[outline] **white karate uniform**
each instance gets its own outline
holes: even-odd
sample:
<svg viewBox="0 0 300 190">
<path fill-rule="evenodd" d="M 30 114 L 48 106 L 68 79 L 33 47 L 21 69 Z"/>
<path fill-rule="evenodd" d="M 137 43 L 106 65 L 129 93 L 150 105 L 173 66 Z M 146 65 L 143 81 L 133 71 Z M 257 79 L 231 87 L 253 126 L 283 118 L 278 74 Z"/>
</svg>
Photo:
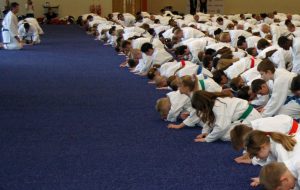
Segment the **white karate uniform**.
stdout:
<svg viewBox="0 0 300 190">
<path fill-rule="evenodd" d="M 200 38 L 205 36 L 205 34 L 199 30 L 196 29 L 191 27 L 183 27 L 182 30 L 183 30 L 184 40 L 186 40 L 192 38 Z"/>
<path fill-rule="evenodd" d="M 21 43 L 19 43 L 15 37 L 17 37 L 19 36 L 18 31 L 18 20 L 15 14 L 11 11 L 9 12 L 8 12 L 4 19 L 2 23 L 3 28 L 2 29 L 2 36 L 4 47 L 4 49 L 11 50 L 18 50 L 23 48 L 21 47 L 23 47 Z"/>
<path fill-rule="evenodd" d="M 198 82 L 199 90 L 203 90 L 209 92 L 222 92 L 222 87 L 218 84 L 211 78 L 208 77 L 204 79 L 198 79 Z M 203 89 L 201 84 L 200 81 L 201 80 L 202 80 L 204 85 L 204 89 Z"/>
<path fill-rule="evenodd" d="M 293 44 L 292 48 L 293 56 L 293 65 L 292 72 L 299 74 L 300 74 L 300 37 L 297 37 L 293 39 Z"/>
<path fill-rule="evenodd" d="M 36 43 L 34 44 L 38 44 L 40 43 L 40 39 L 37 28 L 34 25 L 30 24 L 29 23 L 30 27 L 27 33 L 26 29 L 24 28 L 24 24 L 20 26 L 18 31 L 20 39 L 26 40 Z"/>
<path fill-rule="evenodd" d="M 237 43 L 238 39 L 240 36 L 245 36 L 243 37 L 247 38 L 252 36 L 252 34 L 246 31 L 242 30 L 230 30 L 229 32 L 231 40 L 231 43 L 232 47 L 237 47 Z"/>
<path fill-rule="evenodd" d="M 248 48 L 256 48 L 257 46 L 258 41 L 263 38 L 259 37 L 260 36 L 251 36 L 247 38 L 246 39 L 246 40 Z"/>
<path fill-rule="evenodd" d="M 237 77 L 246 71 L 250 69 L 251 69 L 252 62 L 252 58 L 250 57 L 245 57 L 236 62 L 234 62 L 231 66 L 227 68 L 224 72 L 227 76 L 229 79 L 233 79 L 233 78 Z M 254 59 L 254 64 L 253 66 L 255 67 L 263 60 L 259 59 Z"/>
<path fill-rule="evenodd" d="M 208 133 L 207 137 L 205 138 L 206 142 L 212 142 L 217 140 L 220 139 L 224 141 L 230 141 L 230 132 L 234 127 L 235 125 L 240 124 L 239 118 L 243 115 L 244 112 L 248 109 L 249 105 L 247 101 L 237 98 L 231 98 L 227 97 L 229 98 L 218 98 L 215 102 L 215 106 L 214 104 L 213 110 L 215 117 L 215 122 L 213 127 L 212 128 L 207 125 L 206 124 L 203 128 L 202 133 Z M 251 121 L 261 118 L 261 115 L 256 111 L 258 110 L 253 109 L 249 116 L 241 122 L 244 124 L 250 124 Z"/>
<path fill-rule="evenodd" d="M 144 66 L 142 70 L 142 72 L 148 72 L 148 71 L 152 66 L 157 64 L 158 65 L 163 65 L 163 64 L 168 62 L 173 59 L 172 55 L 168 53 L 165 49 L 157 48 L 153 50 L 155 51 L 154 52 L 152 56 L 147 56 L 147 57 L 144 61 Z"/>
<path fill-rule="evenodd" d="M 273 55 L 269 57 L 269 60 L 273 62 L 276 68 L 279 68 L 286 69 L 286 63 L 284 55 L 285 53 L 282 48 L 281 48 L 276 45 L 272 45 L 274 46 L 270 46 L 261 51 L 257 57 L 261 59 L 265 59 L 266 57 L 266 53 L 270 51 L 277 50 L 277 51 L 273 53 Z"/>
<path fill-rule="evenodd" d="M 277 114 L 281 108 L 284 104 L 288 96 L 292 96 L 291 90 L 290 90 L 292 79 L 297 75 L 294 73 L 288 72 L 287 70 L 281 69 L 276 69 L 275 73 L 274 74 L 274 82 L 272 95 L 266 106 L 263 108 L 265 109 L 262 114 L 263 117 L 269 117 Z"/>
<path fill-rule="evenodd" d="M 293 124 L 294 121 L 292 117 L 285 115 L 277 115 L 273 117 L 270 117 L 262 118 L 251 121 L 251 125 L 250 125 L 254 130 L 258 130 L 266 132 L 277 132 L 282 133 L 288 135 L 290 132 L 292 128 Z M 296 133 L 299 133 L 300 135 L 300 125 Z"/>
<path fill-rule="evenodd" d="M 176 122 L 177 119 L 180 114 L 184 112 L 188 112 L 191 107 L 191 103 L 190 99 L 187 95 L 181 94 L 179 90 L 178 91 L 174 91 L 167 94 L 167 96 L 169 99 L 171 103 L 171 108 L 169 112 L 167 117 L 167 121 L 174 122 Z"/>
<path fill-rule="evenodd" d="M 26 22 L 31 24 L 35 26 L 38 31 L 39 36 L 40 35 L 44 34 L 44 32 L 40 25 L 39 24 L 36 18 L 27 18 L 22 21 L 25 22 Z M 22 22 L 21 20 L 19 23 Z"/>
<path fill-rule="evenodd" d="M 191 76 L 196 74 L 197 75 L 203 74 L 202 77 L 205 76 L 210 77 L 212 78 L 213 76 L 211 72 L 203 67 L 202 66 L 202 71 L 201 73 L 197 73 L 199 72 L 199 67 L 201 67 L 201 66 L 194 64 L 185 64 L 187 65 L 175 74 L 180 77 L 186 76 L 188 76 L 186 75 Z"/>
</svg>

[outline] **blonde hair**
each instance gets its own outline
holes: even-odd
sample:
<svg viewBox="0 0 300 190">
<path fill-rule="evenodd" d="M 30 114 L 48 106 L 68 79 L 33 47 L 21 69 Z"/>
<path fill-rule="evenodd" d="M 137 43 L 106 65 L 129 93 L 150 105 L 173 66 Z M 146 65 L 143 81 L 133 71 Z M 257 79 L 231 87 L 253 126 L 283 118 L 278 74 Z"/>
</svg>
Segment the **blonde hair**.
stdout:
<svg viewBox="0 0 300 190">
<path fill-rule="evenodd" d="M 268 164 L 263 167 L 260 172 L 259 178 L 260 180 L 260 184 L 264 186 L 267 190 L 272 190 L 277 188 L 281 183 L 280 179 L 282 176 L 288 169 L 285 165 L 284 163 L 273 162 L 273 163 Z"/>
<path fill-rule="evenodd" d="M 168 115 L 169 110 L 166 110 L 166 106 L 171 103 L 170 102 L 169 98 L 165 97 L 166 98 L 161 98 L 157 100 L 155 108 L 158 113 L 159 111 L 159 113 L 161 116 Z"/>
<path fill-rule="evenodd" d="M 196 80 L 191 76 L 187 76 L 189 75 L 181 77 L 181 84 L 186 87 L 188 87 L 190 91 L 194 91 L 196 87 L 196 85 L 198 81 Z"/>
<path fill-rule="evenodd" d="M 220 40 L 220 42 L 227 42 L 226 39 L 229 38 L 230 40 L 230 34 L 228 32 L 224 32 L 222 33 L 221 33 L 219 38 Z"/>
<path fill-rule="evenodd" d="M 244 143 L 248 153 L 249 153 L 250 157 L 253 157 L 257 155 L 257 154 L 260 150 L 262 145 L 265 144 L 270 144 L 270 138 L 277 143 L 279 143 L 288 151 L 292 151 L 297 142 L 294 140 L 292 136 L 288 136 L 284 134 L 276 132 L 265 132 L 257 130 L 253 130 L 253 131 L 249 133 L 245 139 L 245 141 Z"/>
</svg>

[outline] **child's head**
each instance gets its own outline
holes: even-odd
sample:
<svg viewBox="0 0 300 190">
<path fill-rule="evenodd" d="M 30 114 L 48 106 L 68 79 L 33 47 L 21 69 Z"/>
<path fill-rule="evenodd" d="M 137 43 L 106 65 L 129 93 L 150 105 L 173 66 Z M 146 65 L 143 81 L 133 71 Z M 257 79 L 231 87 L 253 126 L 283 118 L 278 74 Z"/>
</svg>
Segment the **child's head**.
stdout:
<svg viewBox="0 0 300 190">
<path fill-rule="evenodd" d="M 213 80 L 221 86 L 222 86 L 228 83 L 228 80 L 229 82 L 227 75 L 223 72 L 225 71 L 219 70 L 217 70 L 213 72 Z"/>
<path fill-rule="evenodd" d="M 230 134 L 231 140 L 231 141 L 233 148 L 238 151 L 244 148 L 244 140 L 247 134 L 253 130 L 252 128 L 247 126 L 248 125 L 241 124 L 236 126 L 231 130 Z"/>
<path fill-rule="evenodd" d="M 239 36 L 238 39 L 237 43 L 237 47 L 241 49 L 246 50 L 248 47 L 246 40 L 247 39 L 243 36 Z"/>
<path fill-rule="evenodd" d="M 141 47 L 141 51 L 147 55 L 148 56 L 152 56 L 154 52 L 154 49 L 152 44 L 150 43 L 144 43 Z"/>
<path fill-rule="evenodd" d="M 224 32 L 220 34 L 220 42 L 228 43 L 231 42 L 231 38 L 229 33 L 228 32 Z"/>
<path fill-rule="evenodd" d="M 253 93 L 261 95 L 268 95 L 269 93 L 269 88 L 265 80 L 261 79 L 257 79 L 253 81 L 252 81 L 251 85 L 251 89 Z"/>
<path fill-rule="evenodd" d="M 173 91 L 177 91 L 180 84 L 181 83 L 180 78 L 175 75 L 171 76 L 167 79 L 167 84 Z"/>
<path fill-rule="evenodd" d="M 183 30 L 179 28 L 176 28 L 178 29 L 174 30 L 174 36 L 178 38 L 178 39 L 182 39 L 184 36 Z"/>
<path fill-rule="evenodd" d="M 267 40 L 263 38 L 264 39 L 260 39 L 257 43 L 257 49 L 259 50 L 263 50 L 271 45 L 268 41 L 269 40 Z"/>
<path fill-rule="evenodd" d="M 156 105 L 155 109 L 156 107 L 156 109 L 159 113 L 162 119 L 167 119 L 167 117 L 171 108 L 171 103 L 169 98 L 167 97 L 163 98 L 162 98 L 158 100 L 157 99 Z"/>
<path fill-rule="evenodd" d="M 268 59 L 263 59 L 265 60 L 261 61 L 257 67 L 257 69 L 261 75 L 262 77 L 265 81 L 272 80 L 275 72 L 275 67 L 273 63 Z"/>
<path fill-rule="evenodd" d="M 128 63 L 129 68 L 135 68 L 137 66 L 138 62 L 136 60 L 132 59 L 128 59 L 127 63 Z"/>
<path fill-rule="evenodd" d="M 240 76 L 237 77 L 232 79 L 230 83 L 230 87 L 235 91 L 237 91 L 241 89 L 245 84 L 245 83 L 242 77 Z"/>
<path fill-rule="evenodd" d="M 132 57 L 133 59 L 137 60 L 142 59 L 142 52 L 138 49 L 132 49 L 131 51 Z"/>
<path fill-rule="evenodd" d="M 187 46 L 183 45 L 184 46 L 180 46 L 175 49 L 175 53 L 176 57 L 180 60 L 186 60 L 190 59 L 188 57 L 190 53 L 190 51 Z"/>
<path fill-rule="evenodd" d="M 167 87 L 167 78 L 159 75 L 158 75 L 154 77 L 154 80 L 157 88 Z"/>
<path fill-rule="evenodd" d="M 191 92 L 193 92 L 196 86 L 197 81 L 198 82 L 193 76 L 187 76 L 189 75 L 181 77 L 181 83 L 179 87 L 180 92 L 181 94 L 185 94 L 189 96 Z"/>
<path fill-rule="evenodd" d="M 237 94 L 237 98 L 243 99 L 249 101 L 252 99 L 252 92 L 249 86 L 242 86 L 244 87 L 240 87 L 242 88 L 238 90 Z"/>
<path fill-rule="evenodd" d="M 297 76 L 293 78 L 291 85 L 291 90 L 296 96 L 300 97 L 300 75 L 297 75 Z"/>
<path fill-rule="evenodd" d="M 292 46 L 293 42 L 292 40 L 288 39 L 288 37 L 284 36 L 280 36 L 282 37 L 279 37 L 278 41 L 278 45 L 285 50 L 289 50 Z"/>
<path fill-rule="evenodd" d="M 155 77 L 160 75 L 160 73 L 157 67 L 154 67 L 150 68 L 147 74 L 148 78 L 151 80 L 153 80 Z"/>
<path fill-rule="evenodd" d="M 267 159 L 270 153 L 270 139 L 271 139 L 277 143 L 279 143 L 288 151 L 292 151 L 296 143 L 292 136 L 288 136 L 280 133 L 274 132 L 265 132 L 257 130 L 252 130 L 246 137 L 244 143 L 245 147 L 251 158 L 255 156 L 256 157 L 260 159 Z"/>
<path fill-rule="evenodd" d="M 287 190 L 294 189 L 295 187 L 296 182 L 295 178 L 291 172 L 288 169 L 284 163 L 274 162 L 266 165 L 261 169 L 259 177 L 260 183 L 267 190 Z"/>
<path fill-rule="evenodd" d="M 258 54 L 257 50 L 255 49 L 257 48 L 247 48 L 246 51 L 248 54 L 254 57 L 256 57 Z"/>
</svg>

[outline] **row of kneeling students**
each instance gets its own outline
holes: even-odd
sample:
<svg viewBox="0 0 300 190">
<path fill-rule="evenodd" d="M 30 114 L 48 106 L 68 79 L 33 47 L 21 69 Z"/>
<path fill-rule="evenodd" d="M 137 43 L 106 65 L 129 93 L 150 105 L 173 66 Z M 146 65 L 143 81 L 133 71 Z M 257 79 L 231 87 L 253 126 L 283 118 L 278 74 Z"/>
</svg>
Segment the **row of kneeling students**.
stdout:
<svg viewBox="0 0 300 190">
<path fill-rule="evenodd" d="M 81 18 L 82 24 L 89 34 L 94 35 L 96 39 L 114 47 L 119 54 L 127 57 L 126 61 L 119 66 L 128 68 L 131 73 L 149 78 L 149 84 L 154 84 L 158 90 L 167 90 L 166 96 L 157 100 L 156 109 L 162 119 L 170 123 L 166 126 L 170 129 L 179 129 L 198 126 L 202 127 L 202 131 L 193 141 L 209 144 L 217 140 L 231 141 L 235 150 L 244 150 L 244 154 L 234 160 L 236 162 L 263 166 L 258 178 L 252 178 L 251 186 L 264 185 L 266 189 L 288 189 L 299 188 L 300 182 L 300 131 L 298 122 L 300 118 L 300 37 L 300 15 L 291 15 L 275 12 L 268 14 L 211 15 L 200 13 L 193 15 L 179 15 L 169 11 L 163 11 L 159 16 L 143 12 L 132 15 L 128 13 L 111 13 L 106 18 L 91 14 L 84 14 Z"/>
</svg>

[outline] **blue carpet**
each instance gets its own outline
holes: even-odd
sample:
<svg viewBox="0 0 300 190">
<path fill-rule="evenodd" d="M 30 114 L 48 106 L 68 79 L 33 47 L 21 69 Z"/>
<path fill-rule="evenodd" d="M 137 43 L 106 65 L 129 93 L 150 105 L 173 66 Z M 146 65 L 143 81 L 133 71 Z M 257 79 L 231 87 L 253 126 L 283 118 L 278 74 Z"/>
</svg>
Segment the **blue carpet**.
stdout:
<svg viewBox="0 0 300 190">
<path fill-rule="evenodd" d="M 179 131 L 173 131 L 166 128 L 167 123 L 161 121 L 153 108 L 157 99 L 167 93 L 156 91 L 153 86 L 147 84 L 147 80 L 133 75 L 118 67 L 125 57 L 118 56 L 111 47 L 104 47 L 87 35 L 78 26 L 45 26 L 46 35 L 42 39 L 42 45 L 31 47 L 27 46 L 23 51 L 0 51 L 0 149 L 1 153 L 0 164 L 0 190 L 85 190 L 114 189 L 190 189 L 213 190 L 242 190 L 249 189 L 250 178 L 258 174 L 259 168 L 254 166 L 238 165 L 233 162 L 233 158 L 240 154 L 233 151 L 229 143 L 220 142 L 208 144 L 197 144 L 193 142 L 194 137 L 200 133 L 199 129 L 186 129 Z"/>
</svg>

